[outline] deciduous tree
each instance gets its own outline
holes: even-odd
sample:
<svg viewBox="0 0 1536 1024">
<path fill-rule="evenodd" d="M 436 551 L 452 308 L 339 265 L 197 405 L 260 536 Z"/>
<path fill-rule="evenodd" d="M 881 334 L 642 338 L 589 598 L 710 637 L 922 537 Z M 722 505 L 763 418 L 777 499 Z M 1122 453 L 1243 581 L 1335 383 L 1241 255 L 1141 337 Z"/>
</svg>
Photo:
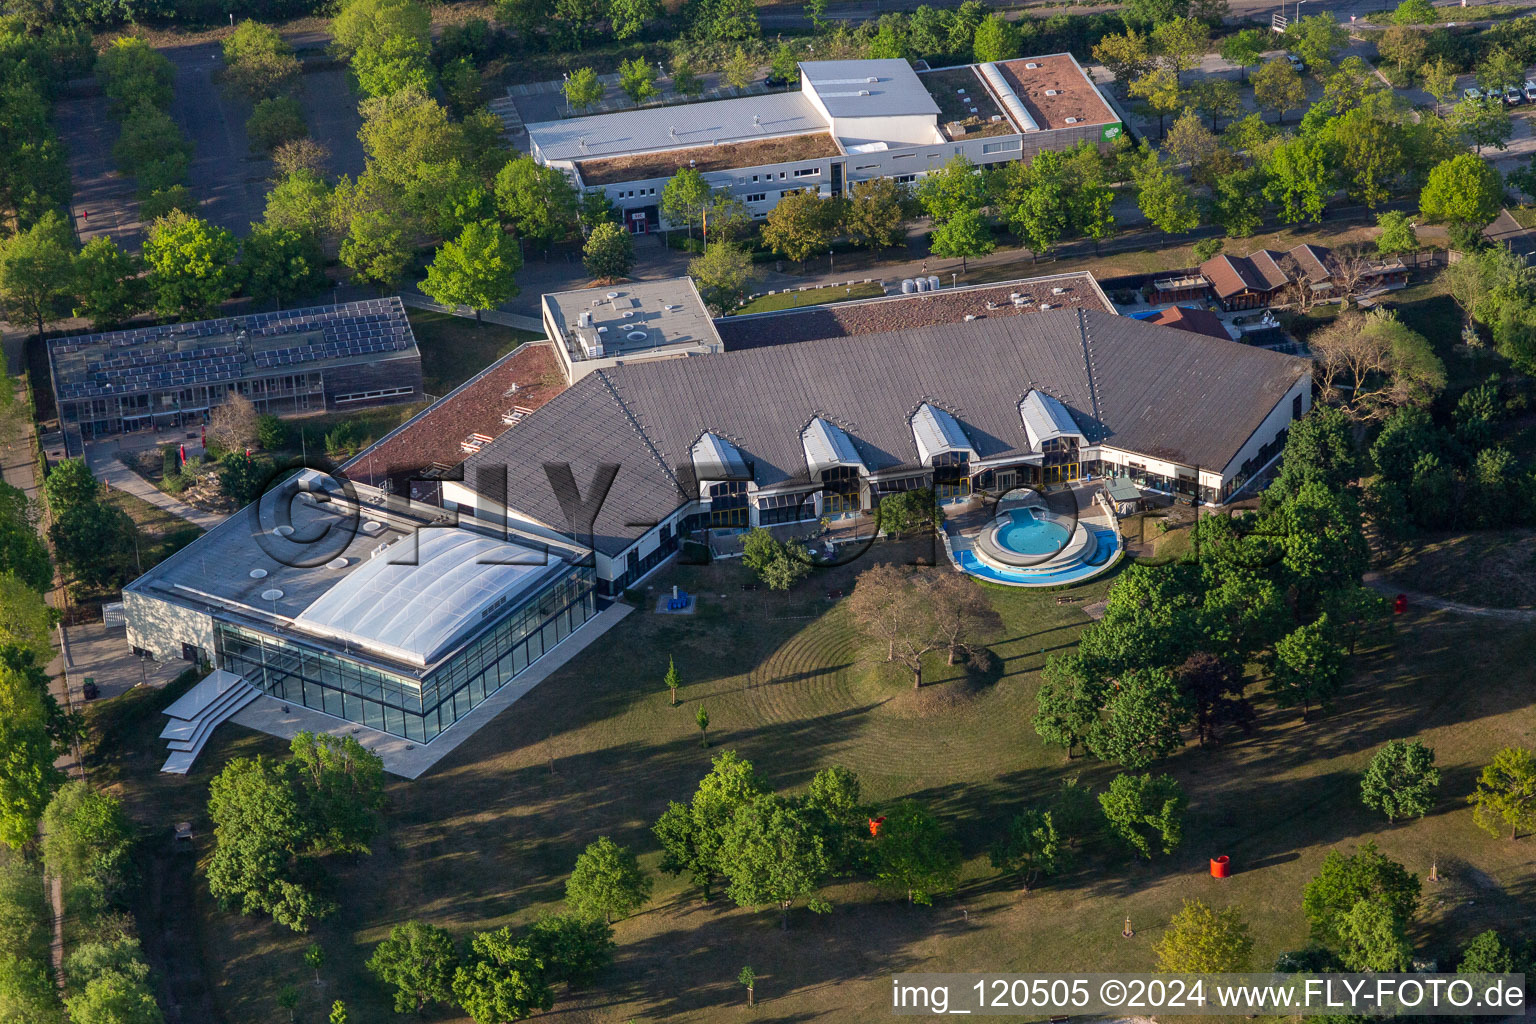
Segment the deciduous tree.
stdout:
<svg viewBox="0 0 1536 1024">
<path fill-rule="evenodd" d="M 905 894 L 911 904 L 931 905 L 933 897 L 953 889 L 958 880 L 961 859 L 959 847 L 948 831 L 930 812 L 914 801 L 904 801 L 887 811 L 875 848 L 875 884 L 888 891 Z"/>
<path fill-rule="evenodd" d="M 720 242 L 708 245 L 703 254 L 690 262 L 688 272 L 698 285 L 702 296 L 713 311 L 720 315 L 734 307 L 744 296 L 752 274 L 751 258 L 742 247 L 733 244 Z"/>
<path fill-rule="evenodd" d="M 636 911 L 650 899 L 651 880 L 642 872 L 633 853 L 604 836 L 589 844 L 577 860 L 566 885 L 566 902 L 575 912 L 600 917 L 610 924 L 615 916 L 624 917 Z"/>
<path fill-rule="evenodd" d="M 1119 774 L 1115 777 L 1108 790 L 1097 797 L 1110 832 L 1132 850 L 1149 860 L 1157 850 L 1169 855 L 1182 840 L 1182 821 L 1186 800 L 1181 787 L 1169 776 Z"/>
<path fill-rule="evenodd" d="M 0 299 L 8 319 L 16 323 L 30 323 L 35 325 L 39 339 L 43 336 L 46 324 L 62 318 L 68 311 L 67 304 L 73 293 L 74 275 L 73 247 L 68 226 L 58 213 L 50 211 L 29 228 L 0 241 Z"/>
<path fill-rule="evenodd" d="M 968 268 L 968 259 L 986 256 L 995 250 L 996 245 L 981 213 L 975 210 L 968 210 L 956 214 L 936 227 L 931 236 L 931 251 L 938 256 L 951 259 L 958 258 L 962 260 L 962 272 Z"/>
<path fill-rule="evenodd" d="M 1283 124 L 1286 112 L 1300 109 L 1306 104 L 1307 96 L 1305 84 L 1300 75 L 1284 60 L 1275 60 L 1264 63 L 1253 73 L 1252 80 L 1255 100 L 1261 108 L 1274 112 L 1279 122 Z"/>
<path fill-rule="evenodd" d="M 829 199 L 824 199 L 814 190 L 797 190 L 784 195 L 769 213 L 761 231 L 762 243 L 779 255 L 803 264 L 810 257 L 828 251 L 839 220 L 839 204 Z"/>
<path fill-rule="evenodd" d="M 808 898 L 808 907 L 815 912 L 830 911 L 830 904 L 816 895 L 832 866 L 816 821 L 801 807 L 771 795 L 762 795 L 738 807 L 721 834 L 720 857 L 727 883 L 726 892 L 740 907 L 775 905 L 781 910 L 781 927 L 787 930 L 789 911 L 795 901 Z"/>
<path fill-rule="evenodd" d="M 1302 906 L 1316 938 L 1331 946 L 1341 946 L 1344 942 L 1345 917 L 1356 904 L 1367 899 L 1379 899 L 1394 919 L 1405 924 L 1412 917 L 1420 898 L 1420 881 L 1400 864 L 1380 853 L 1374 844 L 1367 842 L 1347 856 L 1337 850 L 1330 851 L 1316 874 L 1303 889 Z"/>
<path fill-rule="evenodd" d="M 1159 971 L 1183 974 L 1238 973 L 1250 971 L 1254 941 L 1236 908 L 1215 909 L 1202 901 L 1186 899 L 1155 948 Z"/>
<path fill-rule="evenodd" d="M 1065 841 L 1057 829 L 1051 812 L 1030 808 L 1013 818 L 997 841 L 989 850 L 989 858 L 994 868 L 1018 874 L 1022 889 L 1027 893 L 1038 878 L 1056 873 L 1066 856 Z"/>
<path fill-rule="evenodd" d="M 230 233 L 199 218 L 177 211 L 158 221 L 151 227 L 144 245 L 144 260 L 149 269 L 148 282 L 157 312 L 165 316 L 178 315 L 191 319 L 206 319 L 239 288 L 240 280 L 236 241 Z"/>
<path fill-rule="evenodd" d="M 397 1013 L 422 1012 L 430 1001 L 448 1005 L 453 999 L 452 984 L 458 961 L 452 938 L 444 929 L 421 921 L 409 921 L 392 927 L 388 938 L 381 942 L 365 965 L 369 971 L 394 990 L 394 1008 Z"/>
<path fill-rule="evenodd" d="M 1518 839 L 1521 831 L 1536 828 L 1536 758 L 1530 751 L 1516 747 L 1506 747 L 1496 753 L 1491 763 L 1482 770 L 1475 791 L 1467 800 L 1474 806 L 1474 819 L 1479 826 L 1497 837 L 1506 828 L 1511 839 Z"/>
<path fill-rule="evenodd" d="M 477 324 L 481 322 L 483 310 L 494 308 L 518 294 L 515 276 L 522 268 L 522 258 L 514 241 L 494 221 L 481 221 L 467 224 L 456 240 L 444 243 L 427 269 L 426 279 L 420 283 L 421 291 L 451 309 L 463 304 L 475 310 Z"/>
<path fill-rule="evenodd" d="M 875 250 L 901 245 L 906 236 L 906 206 L 910 200 L 907 190 L 890 178 L 880 177 L 853 183 L 848 200 L 842 211 L 842 229 L 853 243 Z"/>
<path fill-rule="evenodd" d="M 627 277 L 634 265 L 634 249 L 633 236 L 619 225 L 606 222 L 595 226 L 589 235 L 583 250 L 583 261 L 585 269 L 594 278 L 601 281 L 612 281 Z"/>
<path fill-rule="evenodd" d="M 1361 781 L 1362 801 L 1369 807 L 1382 812 L 1391 823 L 1401 817 L 1423 817 L 1433 805 L 1440 778 L 1433 751 L 1418 741 L 1392 740 L 1378 750 L 1369 763 Z"/>
</svg>

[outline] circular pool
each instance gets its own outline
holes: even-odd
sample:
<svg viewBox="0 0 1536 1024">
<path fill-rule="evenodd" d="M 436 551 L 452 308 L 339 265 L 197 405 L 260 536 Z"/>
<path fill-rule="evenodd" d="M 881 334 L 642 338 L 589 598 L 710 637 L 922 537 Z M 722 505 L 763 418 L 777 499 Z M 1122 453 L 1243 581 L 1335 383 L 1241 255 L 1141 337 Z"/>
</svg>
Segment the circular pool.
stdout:
<svg viewBox="0 0 1536 1024">
<path fill-rule="evenodd" d="M 1030 556 L 1053 555 L 1063 550 L 1071 535 L 1067 528 L 1056 522 L 1038 515 L 1032 508 L 1018 508 L 1010 511 L 994 529 L 993 538 L 999 547 L 1017 554 Z"/>
</svg>

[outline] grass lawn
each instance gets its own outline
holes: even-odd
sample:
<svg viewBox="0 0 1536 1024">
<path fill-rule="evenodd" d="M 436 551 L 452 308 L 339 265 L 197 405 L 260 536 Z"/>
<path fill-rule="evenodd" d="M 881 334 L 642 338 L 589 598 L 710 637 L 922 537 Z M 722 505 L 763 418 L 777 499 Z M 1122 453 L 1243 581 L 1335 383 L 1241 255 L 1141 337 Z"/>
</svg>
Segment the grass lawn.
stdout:
<svg viewBox="0 0 1536 1024">
<path fill-rule="evenodd" d="M 1040 745 L 1029 723 L 1043 659 L 1071 647 L 1087 620 L 1078 605 L 1058 605 L 1055 593 L 987 588 L 1001 621 L 986 672 L 934 663 L 923 693 L 865 656 L 828 590 L 847 590 L 858 564 L 816 575 L 789 595 L 741 592 L 739 563 L 667 568 L 652 580 L 658 594 L 675 582 L 702 597 L 695 617 L 659 616 L 640 608 L 417 781 L 390 783 L 388 827 L 369 857 L 334 866 L 341 910 L 306 937 L 213 907 L 190 854 L 155 876 L 159 894 L 143 930 L 175 933 L 178 959 L 203 954 L 202 972 L 228 1024 L 281 1020 L 275 997 L 285 983 L 299 986 L 306 1020 L 340 997 L 358 1020 L 389 1020 L 388 1000 L 361 965 L 391 925 L 412 918 L 432 920 L 462 937 L 477 929 L 527 922 L 560 908 L 565 878 L 579 850 L 601 834 L 634 847 L 653 871 L 659 854 L 648 829 L 670 799 L 687 799 L 715 752 L 735 748 L 776 788 L 801 788 L 818 768 L 839 762 L 857 771 L 871 800 L 916 797 L 953 826 L 967 857 L 960 891 L 927 909 L 884 898 L 861 882 L 830 885 L 831 915 L 795 911 L 784 933 L 775 913 L 702 902 L 678 880 L 658 875 L 651 906 L 616 925 L 617 964 L 589 991 L 561 995 L 556 1012 L 575 1022 L 716 1021 L 745 1011 L 736 975 L 745 963 L 757 970 L 761 1019 L 782 1022 L 885 1021 L 889 973 L 900 970 L 1151 969 L 1153 943 L 1184 897 L 1241 907 L 1256 940 L 1256 965 L 1306 940 L 1298 893 L 1328 850 L 1371 839 L 1422 876 L 1436 860 L 1446 881 L 1427 889 L 1415 936 L 1419 954 L 1449 965 L 1453 944 L 1488 926 L 1526 926 L 1536 908 L 1536 841 L 1497 840 L 1476 830 L 1462 798 L 1494 748 L 1533 741 L 1530 699 L 1536 638 L 1529 629 L 1411 611 L 1364 645 L 1356 678 L 1333 715 L 1307 724 L 1261 699 L 1257 733 L 1218 749 L 1187 748 L 1164 764 L 1191 796 L 1183 846 L 1172 856 L 1138 864 L 1116 851 L 1093 851 L 1072 870 L 1025 896 L 991 870 L 984 853 L 999 824 L 1073 775 L 1100 790 L 1114 770 Z M 158 836 L 183 817 L 197 826 L 197 858 L 205 865 L 212 837 L 202 807 L 209 779 L 230 756 L 280 752 L 278 741 L 226 725 L 187 778 L 158 775 L 157 715 L 120 727 L 110 704 L 96 711 L 98 724 L 126 738 L 95 776 L 122 792 L 132 814 Z M 1359 806 L 1358 773 L 1376 745 L 1413 735 L 1435 747 L 1444 776 L 1441 804 L 1424 820 L 1390 827 Z M 312 987 L 300 954 L 314 940 L 328 952 L 323 989 Z M 670 655 L 684 678 L 683 706 L 671 708 L 661 681 Z M 1223 882 L 1208 877 L 1207 857 L 1230 855 L 1236 874 Z M 693 717 L 701 704 L 710 711 L 712 749 L 701 749 Z M 1108 589 L 1103 579 L 1074 589 L 1088 603 Z M 1119 936 L 1128 916 L 1137 936 Z"/>
<path fill-rule="evenodd" d="M 196 539 L 203 532 L 200 527 L 120 489 L 107 492 L 106 501 L 124 511 L 137 525 L 141 534 L 139 555 L 144 571 L 149 569 Z"/>
<path fill-rule="evenodd" d="M 883 286 L 873 282 L 843 288 L 831 287 L 764 295 L 733 311 L 731 315 L 758 313 L 817 305 L 826 303 L 878 297 L 884 294 Z"/>
<path fill-rule="evenodd" d="M 1504 530 L 1484 530 L 1448 535 L 1429 535 L 1421 538 L 1385 569 L 1387 575 L 1406 590 L 1414 590 L 1476 605 L 1506 608 L 1536 608 L 1536 531 L 1527 527 Z"/>
<path fill-rule="evenodd" d="M 477 324 L 475 320 L 444 313 L 413 309 L 407 312 L 421 353 L 425 392 L 436 397 L 443 396 L 524 342 L 542 339 L 541 334 L 488 323 Z"/>
</svg>

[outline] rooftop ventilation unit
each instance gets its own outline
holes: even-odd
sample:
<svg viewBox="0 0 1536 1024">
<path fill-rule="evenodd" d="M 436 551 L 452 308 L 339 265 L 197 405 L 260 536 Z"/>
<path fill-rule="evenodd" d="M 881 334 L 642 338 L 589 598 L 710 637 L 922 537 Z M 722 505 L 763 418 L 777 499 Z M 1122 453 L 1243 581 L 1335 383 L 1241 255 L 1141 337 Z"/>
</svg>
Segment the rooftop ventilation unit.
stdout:
<svg viewBox="0 0 1536 1024">
<path fill-rule="evenodd" d="M 876 76 L 869 76 L 864 80 L 868 83 L 873 84 L 879 82 L 879 78 Z"/>
<path fill-rule="evenodd" d="M 964 317 L 964 322 L 970 322 L 976 320 L 977 316 L 974 314 L 966 314 Z"/>
<path fill-rule="evenodd" d="M 871 95 L 870 90 L 860 90 L 858 93 L 859 96 L 867 97 Z"/>
<path fill-rule="evenodd" d="M 606 299 L 611 301 L 620 297 L 620 293 L 616 291 L 606 293 Z"/>
<path fill-rule="evenodd" d="M 578 319 L 578 326 L 585 328 L 590 328 L 593 324 L 593 317 L 591 311 L 587 310 L 582 312 Z"/>
<path fill-rule="evenodd" d="M 1054 96 L 1058 95 L 1058 90 L 1052 89 L 1048 89 L 1044 91 L 1046 96 Z"/>
<path fill-rule="evenodd" d="M 1066 289 L 1062 287 L 1052 287 L 1052 295 L 1061 295 L 1066 293 Z"/>
<path fill-rule="evenodd" d="M 1027 62 L 1025 65 L 1026 69 L 1034 70 L 1039 68 L 1041 66 L 1036 62 Z"/>
<path fill-rule="evenodd" d="M 1076 117 L 1068 117 L 1064 120 L 1066 124 L 1076 124 L 1080 119 Z"/>
<path fill-rule="evenodd" d="M 627 333 L 625 337 L 629 342 L 642 342 L 648 339 L 648 332 L 641 330 L 635 330 Z"/>
</svg>

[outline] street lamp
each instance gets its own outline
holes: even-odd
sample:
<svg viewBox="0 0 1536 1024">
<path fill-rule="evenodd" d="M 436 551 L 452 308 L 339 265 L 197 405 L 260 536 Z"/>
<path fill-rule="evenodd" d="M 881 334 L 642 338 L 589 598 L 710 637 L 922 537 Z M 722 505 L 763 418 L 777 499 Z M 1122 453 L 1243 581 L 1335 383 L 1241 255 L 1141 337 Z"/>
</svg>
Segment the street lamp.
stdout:
<svg viewBox="0 0 1536 1024">
<path fill-rule="evenodd" d="M 1303 3 L 1308 2 L 1308 0 L 1298 0 L 1296 10 L 1296 17 L 1299 22 L 1300 16 L 1300 8 Z"/>
<path fill-rule="evenodd" d="M 957 287 L 957 273 L 952 271 L 952 288 Z"/>
</svg>

